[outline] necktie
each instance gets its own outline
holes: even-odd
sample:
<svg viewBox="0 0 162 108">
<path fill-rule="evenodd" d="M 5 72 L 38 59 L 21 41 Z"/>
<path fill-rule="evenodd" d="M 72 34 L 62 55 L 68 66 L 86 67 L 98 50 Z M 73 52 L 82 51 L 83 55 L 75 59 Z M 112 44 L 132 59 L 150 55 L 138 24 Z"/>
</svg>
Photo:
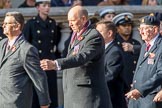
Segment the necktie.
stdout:
<svg viewBox="0 0 162 108">
<path fill-rule="evenodd" d="M 146 45 L 146 47 L 145 51 L 148 52 L 151 46 L 148 42 Z"/>
</svg>

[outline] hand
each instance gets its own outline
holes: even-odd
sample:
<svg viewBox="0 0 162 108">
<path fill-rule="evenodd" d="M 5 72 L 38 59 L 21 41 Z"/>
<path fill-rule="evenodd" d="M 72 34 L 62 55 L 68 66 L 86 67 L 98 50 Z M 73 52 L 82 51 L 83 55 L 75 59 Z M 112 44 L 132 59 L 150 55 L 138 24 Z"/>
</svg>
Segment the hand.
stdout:
<svg viewBox="0 0 162 108">
<path fill-rule="evenodd" d="M 131 91 L 124 95 L 127 96 L 128 99 L 132 99 L 136 100 L 141 96 L 140 92 L 136 89 L 135 89 Z"/>
<path fill-rule="evenodd" d="M 162 90 L 160 91 L 156 94 L 156 95 L 153 100 L 155 102 L 162 102 Z"/>
<path fill-rule="evenodd" d="M 47 106 L 40 106 L 40 108 L 49 108 L 49 105 L 45 105 Z"/>
<path fill-rule="evenodd" d="M 129 43 L 123 42 L 122 45 L 123 50 L 126 52 L 133 52 L 133 45 Z"/>
<path fill-rule="evenodd" d="M 56 62 L 52 60 L 44 59 L 40 61 L 40 65 L 43 70 L 56 70 L 57 69 Z"/>
</svg>

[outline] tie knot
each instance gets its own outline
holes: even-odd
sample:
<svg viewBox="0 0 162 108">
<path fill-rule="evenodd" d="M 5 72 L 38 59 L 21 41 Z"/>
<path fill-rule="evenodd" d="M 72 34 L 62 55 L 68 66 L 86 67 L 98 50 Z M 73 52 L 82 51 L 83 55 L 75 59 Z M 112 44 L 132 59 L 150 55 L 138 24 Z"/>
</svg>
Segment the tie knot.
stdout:
<svg viewBox="0 0 162 108">
<path fill-rule="evenodd" d="M 151 46 L 148 42 L 146 45 L 146 51 L 150 51 L 149 50 Z"/>
</svg>

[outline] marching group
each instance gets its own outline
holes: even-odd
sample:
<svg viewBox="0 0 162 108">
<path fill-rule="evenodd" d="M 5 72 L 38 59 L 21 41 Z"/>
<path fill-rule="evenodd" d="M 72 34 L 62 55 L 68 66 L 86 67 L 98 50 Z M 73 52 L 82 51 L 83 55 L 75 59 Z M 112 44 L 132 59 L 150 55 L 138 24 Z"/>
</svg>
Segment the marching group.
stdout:
<svg viewBox="0 0 162 108">
<path fill-rule="evenodd" d="M 133 18 L 133 14 L 128 12 L 122 13 L 117 15 L 113 9 L 106 8 L 102 9 L 99 13 L 101 20 L 97 22 L 93 22 L 88 16 L 88 11 L 80 5 L 74 6 L 69 10 L 67 17 L 72 32 L 69 41 L 66 57 L 60 57 L 57 47 L 60 36 L 59 36 L 55 20 L 49 17 L 50 6 L 50 0 L 36 0 L 35 6 L 38 11 L 38 15 L 30 19 L 25 23 L 23 15 L 19 12 L 7 12 L 5 16 L 1 31 L 0 52 L 0 104 L 1 108 L 54 108 L 58 107 L 57 90 L 57 78 L 56 74 L 58 70 L 63 70 L 63 80 L 64 108 L 162 108 L 162 51 L 162 38 L 160 30 L 162 15 L 158 13 L 152 13 L 139 19 L 140 23 L 138 30 L 138 32 L 134 33 Z"/>
</svg>

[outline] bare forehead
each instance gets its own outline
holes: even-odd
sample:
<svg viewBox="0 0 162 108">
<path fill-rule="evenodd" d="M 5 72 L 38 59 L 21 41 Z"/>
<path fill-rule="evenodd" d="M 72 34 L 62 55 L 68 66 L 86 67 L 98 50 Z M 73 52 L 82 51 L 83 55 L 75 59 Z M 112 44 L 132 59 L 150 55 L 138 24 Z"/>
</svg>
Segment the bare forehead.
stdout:
<svg viewBox="0 0 162 108">
<path fill-rule="evenodd" d="M 5 16 L 4 21 L 15 21 L 15 18 L 12 16 Z"/>
<path fill-rule="evenodd" d="M 69 11 L 68 16 L 68 20 L 73 20 L 79 18 L 79 14 L 78 13 L 73 11 Z"/>
</svg>

